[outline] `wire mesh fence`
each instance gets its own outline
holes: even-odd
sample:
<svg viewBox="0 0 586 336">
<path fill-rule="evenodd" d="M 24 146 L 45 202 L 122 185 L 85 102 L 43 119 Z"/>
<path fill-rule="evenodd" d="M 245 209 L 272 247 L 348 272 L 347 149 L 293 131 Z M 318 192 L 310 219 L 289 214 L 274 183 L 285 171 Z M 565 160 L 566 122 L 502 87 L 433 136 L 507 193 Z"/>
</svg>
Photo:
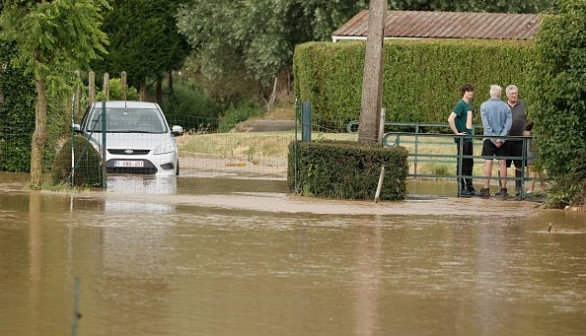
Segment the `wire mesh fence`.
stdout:
<svg viewBox="0 0 586 336">
<path fill-rule="evenodd" d="M 126 185 L 119 183 L 108 188 L 117 191 L 143 189 L 152 191 L 162 184 L 168 189 L 169 182 L 161 183 L 155 178 L 161 175 L 169 175 L 182 177 L 259 179 L 268 180 L 287 180 L 288 146 L 291 142 L 302 138 L 302 120 L 290 121 L 288 130 L 276 130 L 280 127 L 271 128 L 271 124 L 278 125 L 279 121 L 262 120 L 262 127 L 248 127 L 246 132 L 219 133 L 217 119 L 167 115 L 166 126 L 170 132 L 176 126 L 182 126 L 183 132 L 171 138 L 176 144 L 178 155 L 176 164 L 164 154 L 173 149 L 161 141 L 157 131 L 146 129 L 130 129 L 121 118 L 103 126 L 113 136 L 108 140 L 106 148 L 111 157 L 107 163 L 108 181 L 132 181 Z M 409 153 L 410 177 L 456 182 L 457 178 L 456 163 L 458 159 L 453 139 L 448 133 L 447 125 L 392 123 L 385 126 L 384 131 L 388 136 L 384 139 L 386 146 L 399 145 L 406 147 Z M 74 150 L 79 143 L 71 132 L 53 131 L 48 134 L 49 141 L 45 151 L 44 169 L 49 183 L 71 183 L 75 177 L 71 175 L 91 176 L 100 172 L 99 167 L 104 148 L 98 146 L 101 135 L 101 118 L 95 118 L 94 123 L 96 133 L 86 134 L 87 143 Z M 31 134 L 16 134 L 3 132 L 0 126 L 0 171 L 26 174 L 30 168 L 30 144 Z M 340 126 L 310 124 L 312 140 L 328 139 L 357 141 L 358 122 L 350 122 Z M 475 163 L 473 177 L 479 181 L 482 177 L 481 138 L 474 142 Z M 457 187 L 451 184 L 439 193 L 452 195 L 457 191 Z M 98 158 L 93 166 L 89 163 L 82 164 L 88 157 L 88 153 L 94 153 Z M 119 179 L 120 175 L 133 175 L 130 179 Z M 59 158 L 66 161 L 58 165 L 54 162 Z M 396 136 L 400 134 L 400 142 L 394 144 Z M 70 170 L 56 175 L 58 169 Z M 167 168 L 174 173 L 165 174 Z M 60 151 L 69 155 L 59 155 Z"/>
</svg>

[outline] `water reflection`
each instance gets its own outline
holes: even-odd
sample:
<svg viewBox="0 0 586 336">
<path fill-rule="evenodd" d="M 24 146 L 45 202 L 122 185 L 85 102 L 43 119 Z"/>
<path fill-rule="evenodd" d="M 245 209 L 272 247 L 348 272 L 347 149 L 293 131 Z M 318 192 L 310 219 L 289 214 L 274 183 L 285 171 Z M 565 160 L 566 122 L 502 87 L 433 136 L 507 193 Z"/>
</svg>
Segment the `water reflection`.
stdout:
<svg viewBox="0 0 586 336">
<path fill-rule="evenodd" d="M 109 175 L 107 183 L 107 191 L 113 193 L 137 195 L 174 195 L 177 191 L 177 176 L 152 176 L 130 175 Z M 138 202 L 106 199 L 105 206 L 106 211 L 117 212 L 170 212 L 174 211 L 174 205 L 163 204 L 156 202 Z"/>
<path fill-rule="evenodd" d="M 393 215 L 310 213 L 299 207 L 299 200 L 281 194 L 276 200 L 262 195 L 275 195 L 283 184 L 232 181 L 231 191 L 225 191 L 223 196 L 235 202 L 245 198 L 277 203 L 284 211 L 256 211 L 235 207 L 230 209 L 189 204 L 189 197 L 210 197 L 217 188 L 231 186 L 227 180 L 177 178 L 168 189 L 152 187 L 159 181 L 116 180 L 107 193 L 64 194 L 31 192 L 0 193 L 0 335 L 69 335 L 73 310 L 73 279 L 78 276 L 81 282 L 80 307 L 83 317 L 79 322 L 79 335 L 292 335 L 560 335 L 582 335 L 586 327 L 586 215 L 534 209 L 527 203 L 461 201 L 458 213 L 418 215 L 416 206 L 411 214 L 404 214 L 409 202 L 399 204 L 403 210 Z M 454 207 L 451 200 L 436 199 L 417 204 L 427 207 Z M 137 189 L 134 194 L 121 186 L 125 182 Z M 164 205 L 164 211 L 148 210 L 154 205 Z M 176 188 L 175 195 L 155 193 Z M 382 204 L 386 208 L 394 209 L 395 204 Z M 125 203 L 140 211 L 123 208 Z M 320 202 L 334 208 L 334 202 Z"/>
</svg>

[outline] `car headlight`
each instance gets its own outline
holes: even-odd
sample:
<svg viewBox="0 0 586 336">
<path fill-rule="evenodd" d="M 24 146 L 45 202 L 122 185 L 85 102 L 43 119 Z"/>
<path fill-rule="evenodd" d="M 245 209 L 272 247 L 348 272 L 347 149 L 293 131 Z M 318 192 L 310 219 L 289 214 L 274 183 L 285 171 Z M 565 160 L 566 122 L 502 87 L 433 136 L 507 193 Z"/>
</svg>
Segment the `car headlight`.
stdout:
<svg viewBox="0 0 586 336">
<path fill-rule="evenodd" d="M 159 145 L 155 150 L 153 154 L 155 155 L 159 155 L 172 153 L 175 152 L 175 147 L 171 145 Z"/>
</svg>

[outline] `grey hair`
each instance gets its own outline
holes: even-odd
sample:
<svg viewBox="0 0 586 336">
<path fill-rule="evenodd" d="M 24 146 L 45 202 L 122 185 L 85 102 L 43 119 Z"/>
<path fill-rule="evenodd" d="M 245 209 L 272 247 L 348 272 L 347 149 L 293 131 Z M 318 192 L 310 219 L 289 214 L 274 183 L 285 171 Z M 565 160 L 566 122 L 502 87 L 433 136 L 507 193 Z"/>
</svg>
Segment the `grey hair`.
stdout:
<svg viewBox="0 0 586 336">
<path fill-rule="evenodd" d="M 501 87 L 498 85 L 491 85 L 490 88 L 490 96 L 492 97 L 496 97 L 500 96 L 500 95 L 502 91 L 502 87 Z"/>
<path fill-rule="evenodd" d="M 514 90 L 518 91 L 518 89 L 516 85 L 511 85 L 507 86 L 505 90 L 505 91 L 507 95 L 510 91 Z"/>
</svg>

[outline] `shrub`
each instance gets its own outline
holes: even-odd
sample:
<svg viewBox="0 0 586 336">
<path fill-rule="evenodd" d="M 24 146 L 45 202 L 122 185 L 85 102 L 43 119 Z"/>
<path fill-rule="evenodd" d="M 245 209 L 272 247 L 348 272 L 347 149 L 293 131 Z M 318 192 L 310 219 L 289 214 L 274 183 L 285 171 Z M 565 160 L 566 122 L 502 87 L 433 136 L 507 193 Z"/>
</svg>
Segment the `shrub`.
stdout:
<svg viewBox="0 0 586 336">
<path fill-rule="evenodd" d="M 405 198 L 406 190 L 406 179 L 408 167 L 407 158 L 407 151 L 402 147 L 387 148 L 377 145 L 367 146 L 351 141 L 325 141 L 302 142 L 294 141 L 289 144 L 288 183 L 290 190 L 308 196 L 315 196 L 345 199 L 374 199 L 382 165 L 386 166 L 383 185 L 380 196 L 380 200 L 400 200 Z"/>
<path fill-rule="evenodd" d="M 110 100 L 122 100 L 122 82 L 120 78 L 113 78 L 109 80 Z M 137 89 L 131 86 L 127 90 L 127 95 L 126 100 L 139 100 L 139 95 Z M 105 100 L 105 92 L 106 91 L 102 90 L 97 93 L 96 97 L 96 101 Z"/>
<path fill-rule="evenodd" d="M 535 136 L 539 138 L 537 144 L 538 162 L 559 185 L 551 190 L 549 197 L 551 205 L 572 205 L 584 202 L 582 194 L 586 177 L 586 110 L 586 43 L 584 37 L 586 33 L 586 3 L 582 0 L 559 0 L 558 5 L 559 15 L 545 17 L 536 41 L 537 61 L 534 83 L 538 90 L 534 117 L 535 123 Z"/>
<path fill-rule="evenodd" d="M 181 125 L 186 131 L 196 133 L 211 132 L 217 130 L 217 119 L 221 110 L 220 106 L 205 95 L 205 93 L 193 85 L 188 84 L 186 81 L 176 81 L 174 85 L 173 93 L 168 96 L 161 105 L 168 122 L 172 125 Z"/>
<path fill-rule="evenodd" d="M 73 180 L 71 180 L 72 146 L 72 138 L 67 139 L 59 149 L 55 157 L 52 167 L 52 182 L 55 184 L 66 182 L 76 186 L 100 186 L 102 181 L 102 173 L 100 163 L 101 158 L 100 155 L 86 138 L 80 135 L 75 135 L 73 138 L 75 144 L 74 149 L 74 153 L 76 161 L 75 166 L 75 171 Z"/>
<path fill-rule="evenodd" d="M 252 117 L 261 115 L 263 111 L 261 107 L 248 103 L 242 103 L 238 105 L 233 105 L 225 111 L 219 121 L 218 130 L 220 132 L 227 132 L 234 128 L 238 123 L 246 120 Z"/>
</svg>

